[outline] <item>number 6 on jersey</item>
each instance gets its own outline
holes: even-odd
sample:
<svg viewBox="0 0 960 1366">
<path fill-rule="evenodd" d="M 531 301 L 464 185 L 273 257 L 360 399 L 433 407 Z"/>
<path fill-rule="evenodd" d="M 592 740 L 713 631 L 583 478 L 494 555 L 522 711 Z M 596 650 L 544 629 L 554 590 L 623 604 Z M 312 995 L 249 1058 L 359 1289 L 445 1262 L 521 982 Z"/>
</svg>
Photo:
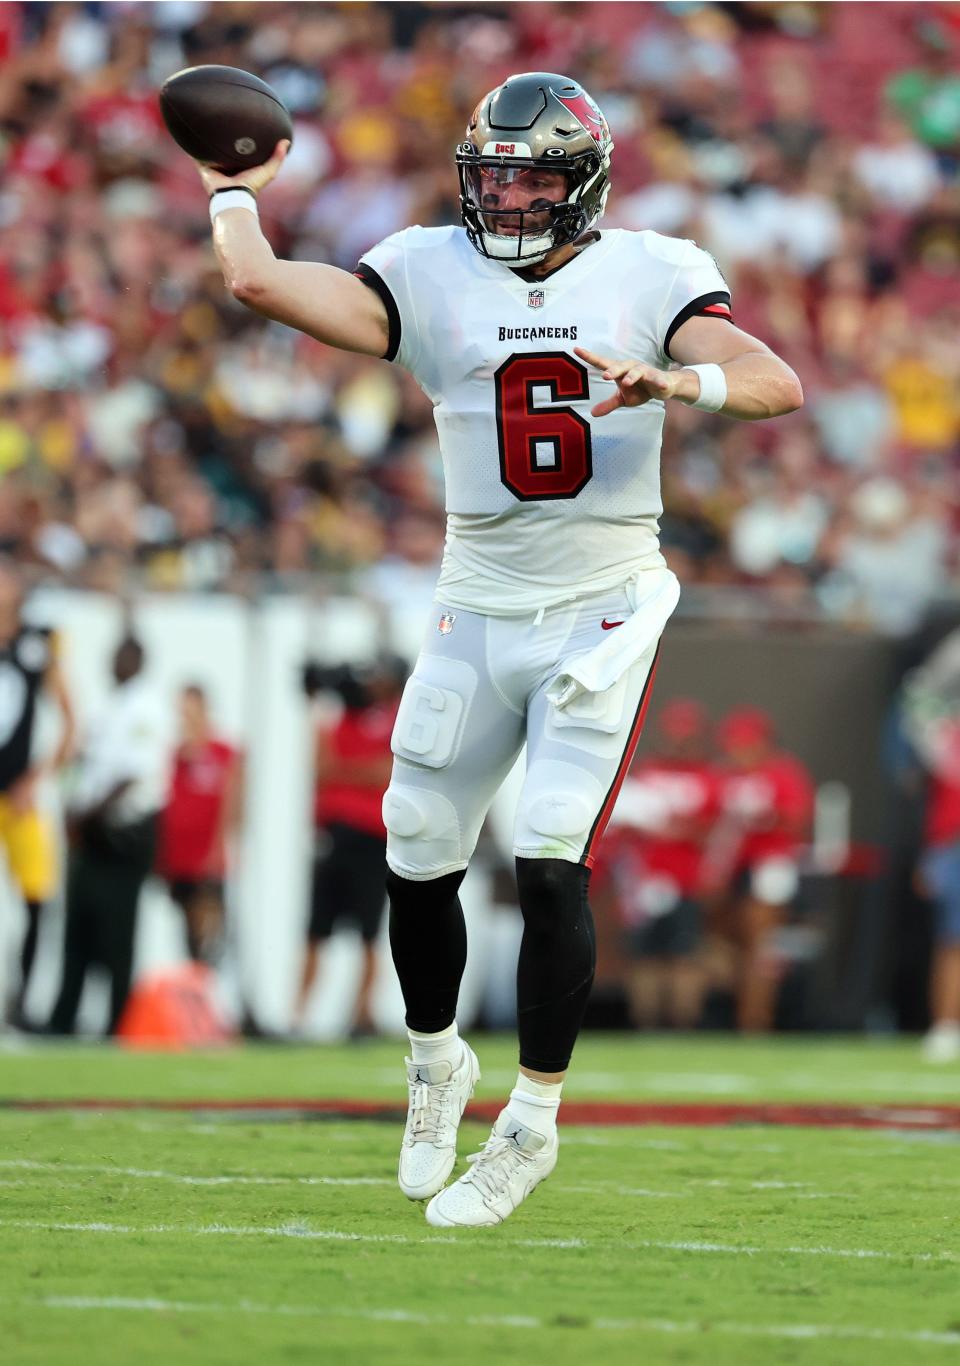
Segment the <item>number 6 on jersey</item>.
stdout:
<svg viewBox="0 0 960 1366">
<path fill-rule="evenodd" d="M 502 483 L 521 501 L 575 498 L 592 477 L 592 448 L 589 422 L 570 406 L 536 407 L 533 393 L 538 387 L 549 388 L 551 401 L 589 398 L 589 380 L 586 368 L 564 352 L 513 354 L 495 371 L 496 417 Z"/>
</svg>

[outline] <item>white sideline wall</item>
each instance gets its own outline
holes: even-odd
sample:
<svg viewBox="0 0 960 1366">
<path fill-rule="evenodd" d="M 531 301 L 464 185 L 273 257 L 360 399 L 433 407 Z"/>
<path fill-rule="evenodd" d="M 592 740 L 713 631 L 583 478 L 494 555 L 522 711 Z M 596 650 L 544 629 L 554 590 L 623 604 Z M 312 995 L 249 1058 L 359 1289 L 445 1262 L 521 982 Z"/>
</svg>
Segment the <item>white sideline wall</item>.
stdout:
<svg viewBox="0 0 960 1366">
<path fill-rule="evenodd" d="M 192 681 L 206 688 L 217 727 L 246 751 L 247 781 L 243 839 L 235 854 L 229 888 L 230 951 L 223 971 L 225 1003 L 236 1008 L 241 992 L 263 1026 L 283 1031 L 290 1022 L 308 907 L 311 848 L 311 714 L 300 687 L 300 669 L 309 655 L 330 662 L 368 657 L 384 639 L 413 662 L 427 611 L 406 603 L 389 613 L 365 600 L 341 597 L 318 602 L 295 596 L 267 598 L 255 603 L 227 596 L 145 595 L 127 610 L 113 597 L 51 589 L 31 599 L 29 617 L 54 625 L 62 638 L 64 671 L 77 708 L 81 739 L 86 722 L 110 688 L 110 659 L 128 617 L 146 647 L 148 677 L 168 707 L 173 742 L 178 689 Z M 482 999 L 491 973 L 513 975 L 513 940 L 490 927 L 489 875 L 479 857 L 467 877 L 462 896 L 470 939 L 470 955 L 461 998 L 463 1018 L 469 1018 Z M 312 1004 L 309 1033 L 334 1038 L 346 1029 L 361 957 L 355 937 L 347 932 L 332 940 Z M 159 881 L 151 878 L 142 897 L 136 947 L 135 974 L 182 959 L 184 950 L 180 918 Z M 56 902 L 46 913 L 27 1009 L 34 1020 L 46 1019 L 59 986 L 63 908 Z M 14 982 L 23 914 L 8 884 L 2 897 L 0 992 Z M 376 1010 L 379 1026 L 392 1032 L 402 1030 L 402 1004 L 383 928 Z M 507 783 L 491 819 L 492 836 L 508 858 L 517 779 Z M 99 1030 L 105 1017 L 107 993 L 98 978 L 88 984 L 80 1014 L 80 1028 Z M 45 707 L 38 718 L 37 745 L 43 751 L 55 743 L 56 723 Z M 50 783 L 43 799 L 58 814 L 60 792 Z"/>
</svg>

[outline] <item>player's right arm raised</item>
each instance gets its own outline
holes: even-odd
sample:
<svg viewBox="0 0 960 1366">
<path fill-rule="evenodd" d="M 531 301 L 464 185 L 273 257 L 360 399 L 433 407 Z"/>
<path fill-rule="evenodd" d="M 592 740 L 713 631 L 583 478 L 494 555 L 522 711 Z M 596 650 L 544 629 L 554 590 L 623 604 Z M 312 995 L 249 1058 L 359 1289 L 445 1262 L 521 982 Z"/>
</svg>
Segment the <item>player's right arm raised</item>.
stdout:
<svg viewBox="0 0 960 1366">
<path fill-rule="evenodd" d="M 389 322 L 384 304 L 374 291 L 349 272 L 326 264 L 279 260 L 262 232 L 257 215 L 242 207 L 226 209 L 216 215 L 213 225 L 213 243 L 227 287 L 236 298 L 257 313 L 283 323 L 339 349 L 383 358 L 389 347 Z M 281 141 L 269 162 L 230 178 L 197 162 L 198 170 L 208 194 L 227 189 L 251 190 L 255 196 L 277 175 L 290 144 Z"/>
</svg>

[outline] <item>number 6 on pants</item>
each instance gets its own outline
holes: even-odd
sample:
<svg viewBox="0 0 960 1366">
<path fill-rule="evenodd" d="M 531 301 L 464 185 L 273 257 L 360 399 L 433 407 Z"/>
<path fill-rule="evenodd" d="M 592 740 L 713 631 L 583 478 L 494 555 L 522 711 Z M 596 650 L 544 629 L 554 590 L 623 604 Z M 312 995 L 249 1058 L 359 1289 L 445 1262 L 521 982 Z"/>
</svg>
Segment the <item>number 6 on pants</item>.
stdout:
<svg viewBox="0 0 960 1366">
<path fill-rule="evenodd" d="M 472 670 L 460 663 L 457 672 L 465 668 L 472 678 L 457 681 L 468 682 L 468 691 L 433 685 L 413 676 L 407 683 L 397 716 L 392 739 L 393 753 L 413 763 L 432 768 L 444 768 L 454 756 L 458 744 L 467 705 L 475 688 L 475 679 Z M 448 667 L 459 662 L 443 661 Z"/>
</svg>

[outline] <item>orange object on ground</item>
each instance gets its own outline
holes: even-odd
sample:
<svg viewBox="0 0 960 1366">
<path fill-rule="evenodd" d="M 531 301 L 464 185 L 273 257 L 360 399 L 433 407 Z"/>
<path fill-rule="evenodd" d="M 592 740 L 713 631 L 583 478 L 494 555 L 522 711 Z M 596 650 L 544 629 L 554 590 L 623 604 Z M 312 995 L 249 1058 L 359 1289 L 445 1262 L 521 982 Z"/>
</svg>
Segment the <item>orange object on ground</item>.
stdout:
<svg viewBox="0 0 960 1366">
<path fill-rule="evenodd" d="M 184 964 L 148 974 L 134 986 L 118 1025 L 116 1037 L 121 1044 L 133 1048 L 187 1049 L 213 1046 L 228 1042 L 235 1037 L 235 1032 L 224 1019 L 214 998 L 214 974 L 207 965 L 196 963 Z"/>
</svg>

